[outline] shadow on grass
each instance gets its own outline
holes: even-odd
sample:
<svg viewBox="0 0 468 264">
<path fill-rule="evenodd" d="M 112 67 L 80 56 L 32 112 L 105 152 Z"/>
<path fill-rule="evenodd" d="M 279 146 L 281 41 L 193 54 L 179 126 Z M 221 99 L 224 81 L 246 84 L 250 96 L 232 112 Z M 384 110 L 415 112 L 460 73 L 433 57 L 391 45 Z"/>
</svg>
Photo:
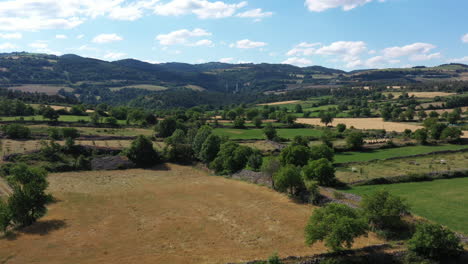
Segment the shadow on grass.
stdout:
<svg viewBox="0 0 468 264">
<path fill-rule="evenodd" d="M 39 235 L 43 236 L 48 234 L 54 231 L 67 227 L 66 221 L 64 220 L 48 220 L 44 221 L 41 221 L 37 222 L 32 225 L 19 230 L 19 232 L 27 234 Z"/>
</svg>

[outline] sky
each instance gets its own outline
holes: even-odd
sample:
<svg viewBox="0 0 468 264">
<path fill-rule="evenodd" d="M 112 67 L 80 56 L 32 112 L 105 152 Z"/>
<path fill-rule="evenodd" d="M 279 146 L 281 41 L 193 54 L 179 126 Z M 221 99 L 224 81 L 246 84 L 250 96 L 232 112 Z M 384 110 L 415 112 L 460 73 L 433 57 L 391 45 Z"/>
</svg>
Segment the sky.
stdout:
<svg viewBox="0 0 468 264">
<path fill-rule="evenodd" d="M 345 70 L 438 65 L 451 62 L 468 64 L 468 0 L 247 0 L 33 0 L 0 0 L 0 53 L 18 51 L 46 53 L 59 55 L 71 54 L 111 61 L 132 58 L 152 63 L 175 62 L 197 63 L 214 62 L 237 63 L 284 63 L 303 67 L 317 65 Z"/>
</svg>

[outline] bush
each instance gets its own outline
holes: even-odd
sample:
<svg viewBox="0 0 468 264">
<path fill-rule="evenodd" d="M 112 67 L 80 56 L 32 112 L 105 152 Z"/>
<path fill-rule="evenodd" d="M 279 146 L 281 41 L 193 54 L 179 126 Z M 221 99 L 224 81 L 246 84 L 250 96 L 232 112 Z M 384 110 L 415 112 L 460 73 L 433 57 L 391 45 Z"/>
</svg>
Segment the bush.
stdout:
<svg viewBox="0 0 468 264">
<path fill-rule="evenodd" d="M 62 132 L 63 138 L 68 138 L 75 139 L 81 136 L 78 130 L 74 128 L 62 128 Z"/>
<path fill-rule="evenodd" d="M 263 156 L 262 156 L 260 151 L 256 150 L 254 150 L 254 152 L 250 156 L 248 160 L 247 165 L 255 171 L 257 171 L 261 168 L 263 161 Z"/>
<path fill-rule="evenodd" d="M 371 225 L 379 229 L 395 228 L 401 226 L 402 221 L 401 218 L 402 215 L 408 212 L 409 208 L 405 201 L 401 198 L 397 196 L 391 194 L 387 191 L 383 190 L 379 190 L 369 195 L 365 195 L 362 200 L 361 205 L 368 220 Z"/>
<path fill-rule="evenodd" d="M 220 146 L 220 150 L 216 158 L 211 162 L 210 167 L 214 169 L 218 173 L 224 175 L 231 174 L 244 169 L 250 156 L 254 152 L 251 148 L 244 146 L 240 146 L 239 144 L 229 141 Z"/>
<path fill-rule="evenodd" d="M 126 156 L 139 167 L 150 167 L 156 164 L 159 160 L 159 154 L 154 150 L 152 141 L 148 138 L 144 136 L 140 135 L 132 142 L 130 148 L 126 150 Z"/>
<path fill-rule="evenodd" d="M 274 186 L 277 190 L 282 192 L 289 191 L 290 194 L 293 194 L 303 187 L 303 182 L 301 178 L 300 169 L 292 164 L 289 164 L 280 168 L 278 172 L 273 175 Z"/>
<path fill-rule="evenodd" d="M 347 128 L 345 124 L 341 124 L 341 123 L 336 126 L 336 127 L 338 131 L 338 132 L 343 133 L 346 129 Z"/>
<path fill-rule="evenodd" d="M 245 127 L 245 119 L 240 117 L 237 117 L 234 121 L 234 128 L 240 129 L 244 129 Z"/>
<path fill-rule="evenodd" d="M 63 139 L 63 137 L 62 133 L 60 129 L 51 127 L 51 128 L 48 129 L 48 135 L 50 139 L 55 140 L 59 140 Z"/>
<path fill-rule="evenodd" d="M 314 210 L 305 229 L 306 244 L 311 245 L 319 241 L 324 241 L 326 246 L 330 249 L 334 251 L 342 250 L 344 247 L 351 248 L 355 238 L 367 234 L 368 228 L 365 217 L 364 219 L 357 210 L 342 204 L 331 203 L 321 208 Z"/>
<path fill-rule="evenodd" d="M 267 264 L 282 264 L 282 263 L 278 255 L 276 254 L 273 255 L 268 258 Z"/>
<path fill-rule="evenodd" d="M 26 139 L 30 138 L 31 134 L 31 132 L 29 128 L 25 126 L 17 124 L 10 124 L 2 127 L 3 132 L 5 133 L 8 138 L 13 139 Z"/>
<path fill-rule="evenodd" d="M 258 116 L 256 117 L 252 120 L 252 121 L 255 127 L 257 128 L 261 128 L 263 123 L 262 119 L 260 119 L 262 118 Z"/>
<path fill-rule="evenodd" d="M 216 157 L 220 149 L 221 142 L 221 138 L 218 136 L 212 134 L 208 136 L 208 137 L 202 145 L 199 155 L 200 158 L 203 162 L 208 163 L 212 162 Z"/>
<path fill-rule="evenodd" d="M 8 203 L 6 203 L 1 197 L 0 199 L 0 230 L 4 233 L 6 232 L 8 227 L 10 226 L 12 218 L 9 207 L 8 208 Z"/>
<path fill-rule="evenodd" d="M 434 259 L 440 259 L 453 257 L 457 257 L 463 250 L 460 240 L 455 233 L 437 224 L 422 223 L 417 226 L 416 231 L 413 236 L 408 242 L 408 249 L 418 255 L 424 257 Z"/>
<path fill-rule="evenodd" d="M 334 158 L 334 150 L 327 145 L 326 144 L 322 144 L 320 145 L 312 146 L 310 151 L 311 155 L 310 158 L 313 160 L 318 160 L 324 158 L 330 161 L 331 162 L 333 162 Z"/>
<path fill-rule="evenodd" d="M 426 129 L 423 128 L 421 129 L 416 130 L 414 134 L 414 138 L 418 141 L 419 144 L 426 144 L 427 142 L 428 137 L 428 133 Z"/>
</svg>

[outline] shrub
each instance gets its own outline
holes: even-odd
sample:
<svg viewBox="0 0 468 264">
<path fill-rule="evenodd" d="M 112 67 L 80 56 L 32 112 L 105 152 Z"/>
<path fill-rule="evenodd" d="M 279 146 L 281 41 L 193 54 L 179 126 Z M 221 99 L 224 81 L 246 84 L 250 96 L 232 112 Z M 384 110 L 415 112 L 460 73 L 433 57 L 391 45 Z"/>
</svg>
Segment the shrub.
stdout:
<svg viewBox="0 0 468 264">
<path fill-rule="evenodd" d="M 260 151 L 256 150 L 254 150 L 252 154 L 250 156 L 248 160 L 247 165 L 255 171 L 257 171 L 261 168 L 263 161 L 263 156 L 262 156 Z"/>
<path fill-rule="evenodd" d="M 252 120 L 252 121 L 255 127 L 257 128 L 261 128 L 263 123 L 262 119 L 260 119 L 262 118 L 258 116 L 256 117 Z"/>
<path fill-rule="evenodd" d="M 245 119 L 240 117 L 237 117 L 234 121 L 233 126 L 234 124 L 234 128 L 240 129 L 244 129 L 245 127 Z"/>
<path fill-rule="evenodd" d="M 463 250 L 460 240 L 453 232 L 437 224 L 421 223 L 416 227 L 416 231 L 413 236 L 408 242 L 408 249 L 418 255 L 424 257 L 435 259 L 454 257 L 458 256 Z"/>
<path fill-rule="evenodd" d="M 0 200 L 0 229 L 4 234 L 9 226 L 10 226 L 12 218 L 9 207 L 8 208 L 8 203 L 6 203 L 1 197 Z"/>
<path fill-rule="evenodd" d="M 450 141 L 454 142 L 460 140 L 460 139 L 463 134 L 463 133 L 460 128 L 454 127 L 446 127 L 442 132 L 440 137 L 441 139 Z"/>
<path fill-rule="evenodd" d="M 243 169 L 246 165 L 249 158 L 253 151 L 251 148 L 244 146 L 240 146 L 239 144 L 229 141 L 220 146 L 220 150 L 216 158 L 211 162 L 210 167 L 214 169 L 218 173 L 225 175 L 226 174 L 231 174 Z"/>
<path fill-rule="evenodd" d="M 62 132 L 63 138 L 68 138 L 75 139 L 81 136 L 78 130 L 74 128 L 62 128 Z"/>
<path fill-rule="evenodd" d="M 62 133 L 60 129 L 51 127 L 51 128 L 48 129 L 48 135 L 50 139 L 55 140 L 61 140 L 63 138 Z"/>
<path fill-rule="evenodd" d="M 297 145 L 304 146 L 308 147 L 310 141 L 309 140 L 307 137 L 298 135 L 294 137 L 291 143 L 291 145 Z"/>
<path fill-rule="evenodd" d="M 30 138 L 31 134 L 31 132 L 29 128 L 25 126 L 17 124 L 11 124 L 3 126 L 2 131 L 6 134 L 8 138 L 13 139 L 25 139 Z"/>
<path fill-rule="evenodd" d="M 156 131 L 158 136 L 164 138 L 171 136 L 177 128 L 177 123 L 176 119 L 171 117 L 172 118 L 167 118 L 159 122 L 157 126 L 156 127 Z"/>
<path fill-rule="evenodd" d="M 362 217 L 357 210 L 342 204 L 331 203 L 321 208 L 314 210 L 305 229 L 306 244 L 311 245 L 319 241 L 324 241 L 326 246 L 330 249 L 334 251 L 342 250 L 344 247 L 351 248 L 355 238 L 367 234 L 368 228 L 365 218 Z"/>
<path fill-rule="evenodd" d="M 426 129 L 423 128 L 421 129 L 416 130 L 414 134 L 414 138 L 418 141 L 419 144 L 426 144 L 427 142 L 428 137 L 428 133 Z"/>
<path fill-rule="evenodd" d="M 333 162 L 334 158 L 334 150 L 327 145 L 326 144 L 322 144 L 320 145 L 312 146 L 310 151 L 311 155 L 310 157 L 312 160 L 316 160 L 324 158 L 332 162 Z"/>
<path fill-rule="evenodd" d="M 268 258 L 267 264 L 282 264 L 282 263 L 278 255 L 276 254 L 273 255 Z"/>
<path fill-rule="evenodd" d="M 132 142 L 130 148 L 126 150 L 126 156 L 138 166 L 141 167 L 150 167 L 156 164 L 159 160 L 159 154 L 154 150 L 152 141 L 148 138 L 144 136 L 140 135 Z"/>
<path fill-rule="evenodd" d="M 346 129 L 347 128 L 345 124 L 340 124 L 342 123 L 338 124 L 337 123 L 336 129 L 337 127 L 338 132 L 343 133 Z"/>
</svg>

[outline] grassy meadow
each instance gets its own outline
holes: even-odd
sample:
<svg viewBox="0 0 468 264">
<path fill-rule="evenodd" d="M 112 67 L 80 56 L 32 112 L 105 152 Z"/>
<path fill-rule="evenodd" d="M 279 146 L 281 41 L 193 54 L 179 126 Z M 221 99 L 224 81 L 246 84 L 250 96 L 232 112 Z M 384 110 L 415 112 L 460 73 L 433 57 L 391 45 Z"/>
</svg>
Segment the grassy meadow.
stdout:
<svg viewBox="0 0 468 264">
<path fill-rule="evenodd" d="M 262 140 L 266 138 L 262 129 L 238 129 L 222 128 L 218 128 L 214 130 L 214 134 L 221 136 L 227 136 L 231 139 L 238 140 Z M 303 129 L 277 129 L 278 136 L 289 139 L 293 139 L 294 137 L 299 135 L 302 136 L 306 136 L 319 137 L 323 134 L 322 130 L 318 130 L 314 129 L 305 128 Z"/>
<path fill-rule="evenodd" d="M 361 186 L 352 188 L 349 192 L 360 195 L 369 194 L 380 189 L 384 189 L 394 194 L 405 198 L 411 207 L 411 212 L 417 215 L 449 227 L 454 230 L 468 235 L 468 195 L 467 190 L 468 182 L 468 178 L 460 178 L 456 179 L 438 180 L 428 182 L 406 183 L 387 185 Z"/>
</svg>

